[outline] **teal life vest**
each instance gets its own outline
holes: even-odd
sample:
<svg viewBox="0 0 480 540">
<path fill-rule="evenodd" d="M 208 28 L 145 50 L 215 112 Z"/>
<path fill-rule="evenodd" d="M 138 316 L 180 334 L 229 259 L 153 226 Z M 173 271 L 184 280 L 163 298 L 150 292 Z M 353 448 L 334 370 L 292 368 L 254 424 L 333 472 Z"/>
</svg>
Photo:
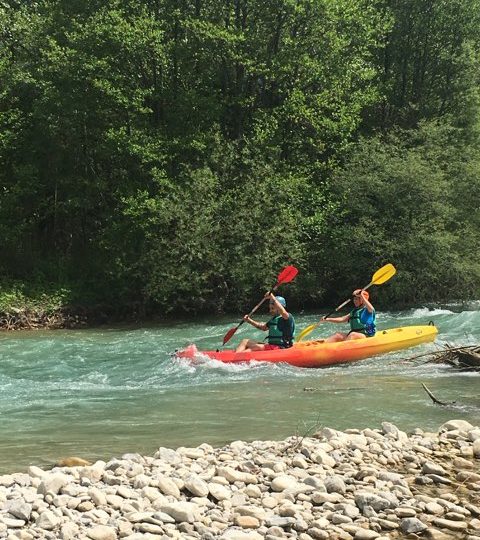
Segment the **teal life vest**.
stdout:
<svg viewBox="0 0 480 540">
<path fill-rule="evenodd" d="M 293 344 L 293 338 L 295 330 L 295 322 L 293 317 L 290 313 L 288 320 L 284 319 L 279 315 L 273 317 L 266 323 L 269 332 L 267 338 L 269 344 L 280 346 L 282 348 L 290 348 Z"/>
<path fill-rule="evenodd" d="M 368 337 L 374 336 L 376 331 L 375 320 L 375 310 L 371 314 L 364 306 L 359 308 L 354 308 L 350 313 L 350 317 L 349 321 L 351 330 L 353 332 L 357 332 L 364 333 Z"/>
</svg>

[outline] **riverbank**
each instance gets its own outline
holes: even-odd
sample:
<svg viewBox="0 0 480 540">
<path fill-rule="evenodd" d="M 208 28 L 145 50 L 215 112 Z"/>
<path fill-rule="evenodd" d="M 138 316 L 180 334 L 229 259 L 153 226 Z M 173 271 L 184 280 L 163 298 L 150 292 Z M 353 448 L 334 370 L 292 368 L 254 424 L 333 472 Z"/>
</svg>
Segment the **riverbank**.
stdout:
<svg viewBox="0 0 480 540">
<path fill-rule="evenodd" d="M 6 285 L 0 283 L 0 330 L 12 331 L 21 330 L 36 330 L 89 328 L 114 323 L 129 323 L 142 321 L 149 317 L 143 304 L 138 301 L 131 301 L 127 303 L 119 303 L 115 297 L 105 300 L 100 300 L 86 287 L 76 286 L 64 287 L 53 284 L 47 284 L 15 282 Z"/>
<path fill-rule="evenodd" d="M 473 540 L 480 538 L 480 429 L 463 420 L 453 420 L 443 424 L 435 434 L 416 429 L 409 435 L 385 421 L 380 429 L 349 430 L 342 432 L 326 427 L 311 437 L 294 436 L 282 441 L 234 442 L 216 450 L 206 443 L 194 448 L 160 449 L 152 456 L 130 454 L 85 466 L 57 467 L 48 472 L 32 465 L 27 472 L 0 476 L 0 536 L 11 540 L 41 538 L 108 540 L 176 539 L 273 540 L 277 538 L 362 540 L 396 538 L 428 538 L 439 540 L 458 538 Z"/>
<path fill-rule="evenodd" d="M 0 330 L 9 331 L 25 330 L 48 329 L 68 329 L 85 327 L 88 325 L 87 316 L 76 313 L 70 313 L 64 310 L 60 310 L 52 312 L 36 311 L 19 308 L 0 313 Z"/>
<path fill-rule="evenodd" d="M 138 304 L 128 306 L 118 307 L 103 305 L 96 305 L 88 307 L 78 306 L 63 306 L 55 309 L 23 307 L 11 307 L 7 310 L 0 311 L 0 331 L 39 330 L 73 329 L 90 328 L 120 323 L 137 323 L 147 320 L 154 320 L 153 317 L 148 318 Z"/>
</svg>

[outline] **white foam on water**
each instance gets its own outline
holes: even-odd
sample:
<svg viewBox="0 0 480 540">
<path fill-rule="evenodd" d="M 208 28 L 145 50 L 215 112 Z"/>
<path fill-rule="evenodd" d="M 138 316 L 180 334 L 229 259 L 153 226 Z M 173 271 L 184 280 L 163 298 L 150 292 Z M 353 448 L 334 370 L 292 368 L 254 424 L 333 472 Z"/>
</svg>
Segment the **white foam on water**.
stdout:
<svg viewBox="0 0 480 540">
<path fill-rule="evenodd" d="M 449 309 L 439 308 L 433 308 L 423 307 L 421 308 L 417 308 L 412 311 L 411 318 L 434 317 L 440 315 L 451 315 L 455 312 Z"/>
</svg>

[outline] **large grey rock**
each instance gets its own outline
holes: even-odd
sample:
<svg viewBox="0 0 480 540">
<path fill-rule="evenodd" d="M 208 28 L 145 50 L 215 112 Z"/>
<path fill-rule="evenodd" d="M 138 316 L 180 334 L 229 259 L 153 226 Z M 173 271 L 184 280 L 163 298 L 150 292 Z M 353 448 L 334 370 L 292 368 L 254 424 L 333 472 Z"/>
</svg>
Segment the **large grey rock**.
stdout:
<svg viewBox="0 0 480 540">
<path fill-rule="evenodd" d="M 390 501 L 376 494 L 369 492 L 357 492 L 355 495 L 355 502 L 358 507 L 362 510 L 367 506 L 371 507 L 373 510 L 378 511 L 384 510 L 390 507 Z"/>
<path fill-rule="evenodd" d="M 324 484 L 326 489 L 328 493 L 339 493 L 344 494 L 346 491 L 346 485 L 343 479 L 337 475 L 332 476 L 327 476 L 324 480 Z"/>
<path fill-rule="evenodd" d="M 429 527 L 417 518 L 413 517 L 411 518 L 405 518 L 401 520 L 400 527 L 401 531 L 406 534 L 415 533 L 419 533 L 426 530 Z"/>
<path fill-rule="evenodd" d="M 174 450 L 169 448 L 160 447 L 158 451 L 154 454 L 154 458 L 159 459 L 164 462 L 171 465 L 177 465 L 182 463 L 182 456 Z"/>
<path fill-rule="evenodd" d="M 71 477 L 61 474 L 51 474 L 43 476 L 37 490 L 38 493 L 44 495 L 49 492 L 56 494 L 65 486 L 71 481 Z"/>
<path fill-rule="evenodd" d="M 271 489 L 276 492 L 280 492 L 284 491 L 288 489 L 294 490 L 298 487 L 298 482 L 296 478 L 292 476 L 283 474 L 274 478 L 271 483 Z"/>
<path fill-rule="evenodd" d="M 406 433 L 402 431 L 396 426 L 393 424 L 389 422 L 382 422 L 382 428 L 384 433 L 389 436 L 399 441 L 407 441 L 408 437 Z"/>
<path fill-rule="evenodd" d="M 3 510 L 7 512 L 16 518 L 21 519 L 19 520 L 29 521 L 31 515 L 32 509 L 32 505 L 24 502 L 23 499 L 17 499 L 9 501 L 4 505 Z"/>
<path fill-rule="evenodd" d="M 445 469 L 442 466 L 431 461 L 426 461 L 422 466 L 422 473 L 424 474 L 428 474 L 445 475 L 446 473 Z"/>
<path fill-rule="evenodd" d="M 445 423 L 439 428 L 439 432 L 446 431 L 454 431 L 456 430 L 468 432 L 475 428 L 470 423 L 464 420 L 450 420 Z"/>
<path fill-rule="evenodd" d="M 115 529 L 111 527 L 103 525 L 98 525 L 87 531 L 87 537 L 93 540 L 117 540 L 117 535 Z"/>
<path fill-rule="evenodd" d="M 8 487 L 12 486 L 15 482 L 13 475 L 9 474 L 5 474 L 7 475 L 1 475 L 0 478 L 0 486 L 3 486 Z"/>
<path fill-rule="evenodd" d="M 90 497 L 93 503 L 97 506 L 105 506 L 107 503 L 107 499 L 105 493 L 99 489 L 95 487 L 93 487 L 87 492 Z"/>
<path fill-rule="evenodd" d="M 194 496 L 203 497 L 208 496 L 209 492 L 209 488 L 206 482 L 197 475 L 193 474 L 187 477 L 184 481 L 186 490 L 187 488 Z"/>
<path fill-rule="evenodd" d="M 433 520 L 433 524 L 441 528 L 446 528 L 450 530 L 459 532 L 467 529 L 468 525 L 466 522 L 462 521 L 451 520 L 442 518 L 436 518 Z"/>
<path fill-rule="evenodd" d="M 33 478 L 40 478 L 49 473 L 36 466 L 32 465 L 28 467 L 28 474 Z"/>
<path fill-rule="evenodd" d="M 312 456 L 312 460 L 317 463 L 332 468 L 335 466 L 336 462 L 334 458 L 329 455 L 326 451 L 319 449 L 319 450 L 313 453 Z"/>
<path fill-rule="evenodd" d="M 214 482 L 210 482 L 208 486 L 209 491 L 213 498 L 219 501 L 230 499 L 232 496 L 232 491 L 227 487 L 223 485 Z"/>
<path fill-rule="evenodd" d="M 265 519 L 266 514 L 264 509 L 260 507 L 251 505 L 239 506 L 235 508 L 235 512 L 240 515 L 253 517 L 261 521 Z"/>
<path fill-rule="evenodd" d="M 272 516 L 265 521 L 266 526 L 269 527 L 276 527 L 287 528 L 291 527 L 296 523 L 296 519 L 292 517 L 291 517 Z"/>
<path fill-rule="evenodd" d="M 256 476 L 252 474 L 239 471 L 227 466 L 228 467 L 217 467 L 217 475 L 225 478 L 231 483 L 239 482 L 243 482 L 247 484 L 254 484 L 258 483 Z"/>
<path fill-rule="evenodd" d="M 162 493 L 166 495 L 170 495 L 179 500 L 180 495 L 180 491 L 176 483 L 170 478 L 166 476 L 160 475 L 157 478 L 157 485 L 159 489 Z"/>
<path fill-rule="evenodd" d="M 197 505 L 193 503 L 185 502 L 179 502 L 177 503 L 173 503 L 167 504 L 160 506 L 159 511 L 163 512 L 175 519 L 177 523 L 183 522 L 192 523 L 199 520 L 199 509 Z"/>
<path fill-rule="evenodd" d="M 36 525 L 40 528 L 46 530 L 53 530 L 61 523 L 61 519 L 50 510 L 46 510 L 39 515 L 36 521 Z"/>
<path fill-rule="evenodd" d="M 308 476 L 303 479 L 303 483 L 304 483 L 309 486 L 311 486 L 318 492 L 327 492 L 325 485 L 322 479 L 319 478 L 315 476 Z"/>
<path fill-rule="evenodd" d="M 3 524 L 7 527 L 13 529 L 21 528 L 25 525 L 25 521 L 24 520 L 16 519 L 11 518 L 6 516 L 0 515 L 0 519 Z"/>
<path fill-rule="evenodd" d="M 69 522 L 62 524 L 59 534 L 60 540 L 76 540 L 79 536 L 78 532 L 79 528 L 77 524 L 72 522 Z"/>
</svg>

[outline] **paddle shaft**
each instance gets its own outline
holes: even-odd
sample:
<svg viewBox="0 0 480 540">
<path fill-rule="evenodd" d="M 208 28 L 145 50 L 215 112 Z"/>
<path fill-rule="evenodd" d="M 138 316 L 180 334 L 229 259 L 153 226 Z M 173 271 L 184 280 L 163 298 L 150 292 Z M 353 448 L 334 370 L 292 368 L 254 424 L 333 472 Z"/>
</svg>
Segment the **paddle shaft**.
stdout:
<svg viewBox="0 0 480 540">
<path fill-rule="evenodd" d="M 350 298 L 345 301 L 323 318 L 324 319 L 328 318 L 329 317 L 340 310 L 341 309 L 351 301 L 351 298 Z M 373 286 L 373 282 L 370 282 L 367 286 L 362 289 L 362 291 L 364 291 L 368 289 L 372 284 Z"/>
</svg>

